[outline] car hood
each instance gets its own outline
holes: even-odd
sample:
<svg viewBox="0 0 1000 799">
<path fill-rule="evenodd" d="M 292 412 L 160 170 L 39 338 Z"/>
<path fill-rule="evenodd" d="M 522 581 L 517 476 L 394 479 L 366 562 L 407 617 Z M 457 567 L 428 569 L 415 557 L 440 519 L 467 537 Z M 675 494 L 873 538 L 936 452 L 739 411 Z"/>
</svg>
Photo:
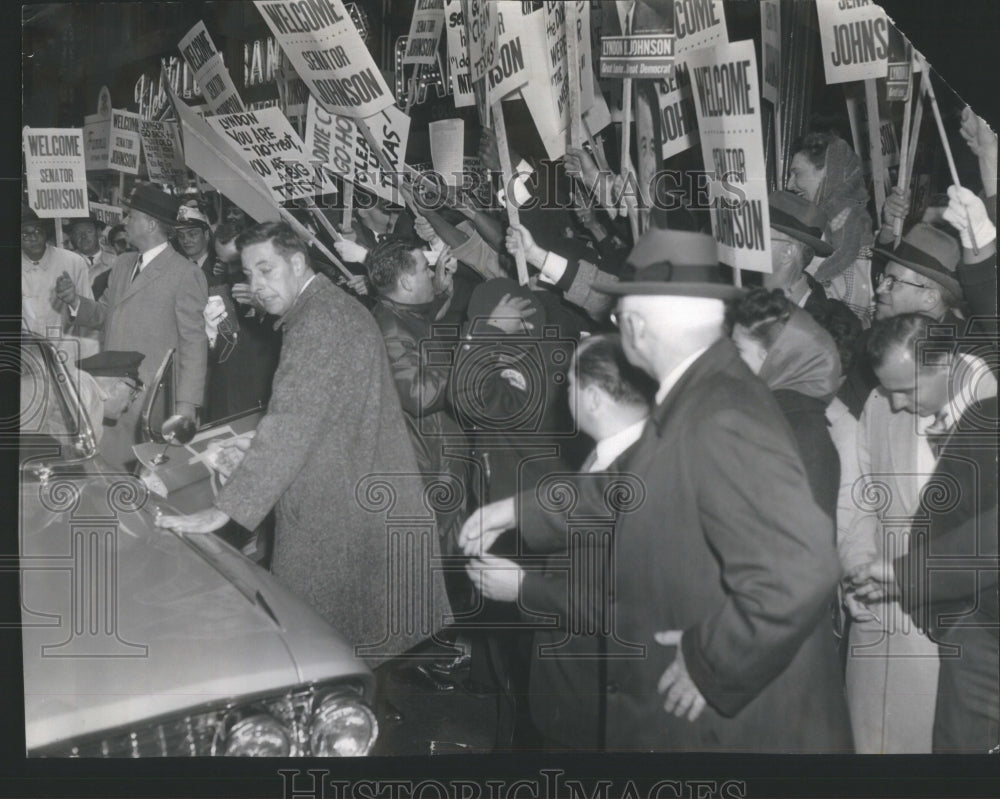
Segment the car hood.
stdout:
<svg viewBox="0 0 1000 799">
<path fill-rule="evenodd" d="M 157 505 L 134 478 L 89 473 L 45 481 L 22 480 L 21 505 L 22 608 L 27 749 L 66 739 L 250 695 L 276 694 L 296 685 L 334 679 L 356 680 L 370 699 L 374 685 L 370 670 L 353 657 L 350 646 L 315 612 L 230 546 L 211 535 L 180 536 L 152 524 Z M 173 510 L 159 501 L 165 513 Z"/>
</svg>

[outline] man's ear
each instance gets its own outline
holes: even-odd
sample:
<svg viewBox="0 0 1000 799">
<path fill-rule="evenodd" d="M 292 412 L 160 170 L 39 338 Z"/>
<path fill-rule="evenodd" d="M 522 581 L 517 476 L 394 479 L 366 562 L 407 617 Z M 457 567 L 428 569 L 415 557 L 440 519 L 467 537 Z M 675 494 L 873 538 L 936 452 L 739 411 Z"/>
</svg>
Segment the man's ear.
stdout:
<svg viewBox="0 0 1000 799">
<path fill-rule="evenodd" d="M 411 291 L 413 286 L 412 282 L 413 276 L 412 272 L 408 271 L 404 271 L 400 273 L 397 283 L 399 288 L 407 292 Z"/>
<path fill-rule="evenodd" d="M 304 254 L 297 252 L 293 252 L 288 262 L 293 266 L 293 273 L 297 276 L 301 276 L 306 271 L 306 260 Z"/>
<path fill-rule="evenodd" d="M 600 410 L 603 403 L 603 398 L 601 389 L 595 384 L 589 384 L 584 387 L 583 395 L 583 399 L 586 409 L 593 414 Z"/>
</svg>

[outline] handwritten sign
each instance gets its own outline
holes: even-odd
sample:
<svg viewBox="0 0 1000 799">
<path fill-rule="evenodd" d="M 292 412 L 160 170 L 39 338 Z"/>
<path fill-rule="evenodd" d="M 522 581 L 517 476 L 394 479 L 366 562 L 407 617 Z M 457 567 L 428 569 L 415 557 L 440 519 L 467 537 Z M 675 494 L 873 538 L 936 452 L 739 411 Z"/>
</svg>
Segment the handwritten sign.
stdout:
<svg viewBox="0 0 1000 799">
<path fill-rule="evenodd" d="M 491 104 L 500 100 L 507 95 L 515 91 L 529 81 L 530 71 L 526 64 L 526 59 L 530 59 L 530 33 L 521 14 L 521 3 L 496 3 L 491 12 L 495 21 L 497 40 L 495 49 L 491 49 L 492 59 L 487 74 L 487 96 Z"/>
<path fill-rule="evenodd" d="M 674 24 L 676 40 L 676 53 L 680 54 L 728 43 L 728 34 L 724 9 L 722 0 L 675 0 L 673 4 L 674 8 Z"/>
<path fill-rule="evenodd" d="M 71 217 L 85 217 L 89 215 L 83 133 L 81 129 L 49 128 L 30 128 L 26 126 L 22 132 L 22 142 L 25 161 L 29 206 L 42 218 Z"/>
<path fill-rule="evenodd" d="M 361 135 L 352 119 L 348 117 L 328 114 L 310 94 L 307 105 L 307 114 L 305 148 L 311 162 L 319 165 L 330 175 L 335 175 L 347 180 L 353 181 L 355 172 L 354 159 L 357 138 Z"/>
<path fill-rule="evenodd" d="M 871 0 L 817 0 L 816 4 L 820 33 L 822 56 L 827 84 L 831 84 L 886 77 L 888 66 L 888 21 L 884 11 Z"/>
<path fill-rule="evenodd" d="M 463 0 L 463 15 L 468 36 L 468 46 L 472 78 L 474 82 L 484 78 L 492 67 L 496 57 L 496 3 L 485 0 Z"/>
<path fill-rule="evenodd" d="M 662 145 L 661 158 L 666 159 L 690 148 L 696 143 L 697 129 L 697 119 L 687 66 L 683 63 L 677 63 L 668 79 L 660 82 L 657 87 Z"/>
<path fill-rule="evenodd" d="M 451 85 L 456 109 L 475 105 L 475 96 L 472 86 L 467 34 L 463 16 L 461 0 L 446 0 L 445 10 L 446 16 L 448 61 Z"/>
<path fill-rule="evenodd" d="M 431 65 L 436 63 L 438 45 L 444 24 L 444 0 L 417 0 L 415 6 L 407 39 L 407 45 L 403 60 L 404 65 Z"/>
<path fill-rule="evenodd" d="M 557 96 L 561 114 L 568 114 L 569 76 L 567 64 L 568 54 L 566 23 L 566 7 L 568 3 L 557 0 L 547 0 L 545 4 L 545 22 L 546 51 L 549 56 L 549 76 Z M 594 100 L 594 84 L 590 34 L 590 3 L 579 0 L 572 0 L 576 5 L 577 30 L 576 31 L 579 60 L 581 110 L 586 111 L 592 107 Z"/>
<path fill-rule="evenodd" d="M 326 189 L 318 185 L 303 142 L 279 109 L 274 107 L 239 113 L 207 117 L 205 121 L 219 134 L 227 138 L 251 168 L 263 181 L 277 203 L 310 197 Z"/>
<path fill-rule="evenodd" d="M 326 111 L 355 118 L 366 118 L 393 105 L 394 97 L 344 6 L 342 0 L 255 0 L 255 5 L 298 74 Z"/>
<path fill-rule="evenodd" d="M 244 111 L 244 105 L 236 89 L 231 76 L 225 67 L 222 56 L 217 50 L 203 22 L 199 21 L 185 36 L 179 43 L 180 52 L 193 72 L 208 106 L 213 113 L 223 114 Z"/>
<path fill-rule="evenodd" d="M 762 97 L 773 104 L 778 104 L 781 68 L 780 0 L 761 0 L 760 12 L 761 16 L 762 56 Z"/>
<path fill-rule="evenodd" d="M 366 123 L 369 127 L 392 172 L 397 173 L 404 173 L 404 162 L 408 141 L 410 117 L 393 105 L 380 114 L 367 119 Z M 355 165 L 355 185 L 370 191 L 392 203 L 402 205 L 403 201 L 396 187 L 394 176 L 384 171 L 381 165 L 377 154 L 373 152 L 366 139 L 360 131 L 356 140 Z"/>
<path fill-rule="evenodd" d="M 137 174 L 141 149 L 140 118 L 137 113 L 116 109 L 112 109 L 110 135 L 110 147 L 108 165 L 110 169 L 133 175 Z"/>
<path fill-rule="evenodd" d="M 753 40 L 746 40 L 690 52 L 687 59 L 694 96 L 700 138 L 707 169 L 714 169 L 717 188 L 711 210 L 712 227 L 721 261 L 735 268 L 771 272 L 767 174 L 763 148 L 756 55 Z"/>
<path fill-rule="evenodd" d="M 142 139 L 144 153 L 150 180 L 156 182 L 178 187 L 184 186 L 187 180 L 187 174 L 184 163 L 179 131 L 177 123 L 171 120 L 162 122 L 145 119 L 140 119 L 140 135 Z"/>
</svg>

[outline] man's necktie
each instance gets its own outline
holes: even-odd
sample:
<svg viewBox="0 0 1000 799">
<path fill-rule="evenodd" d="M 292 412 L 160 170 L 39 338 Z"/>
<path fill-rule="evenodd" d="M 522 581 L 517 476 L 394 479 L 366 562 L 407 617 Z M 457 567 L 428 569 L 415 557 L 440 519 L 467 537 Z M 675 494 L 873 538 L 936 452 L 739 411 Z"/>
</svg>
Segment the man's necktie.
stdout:
<svg viewBox="0 0 1000 799">
<path fill-rule="evenodd" d="M 131 277 L 130 282 L 134 282 L 141 270 L 142 266 L 143 259 L 143 255 L 141 253 L 137 260 Z"/>
</svg>

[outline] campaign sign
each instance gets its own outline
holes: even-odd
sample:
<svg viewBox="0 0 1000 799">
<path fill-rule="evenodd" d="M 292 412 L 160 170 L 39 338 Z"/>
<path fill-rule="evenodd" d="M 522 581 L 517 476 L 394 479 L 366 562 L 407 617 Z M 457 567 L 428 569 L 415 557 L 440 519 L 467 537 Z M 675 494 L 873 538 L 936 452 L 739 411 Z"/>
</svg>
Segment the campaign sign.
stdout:
<svg viewBox="0 0 1000 799">
<path fill-rule="evenodd" d="M 602 37 L 601 44 L 600 74 L 602 78 L 638 78 L 661 77 L 668 74 L 674 59 L 674 36 L 650 34 L 615 37 L 608 36 Z"/>
<path fill-rule="evenodd" d="M 305 146 L 280 109 L 272 107 L 240 113 L 207 117 L 205 121 L 219 134 L 225 137 L 266 185 L 277 203 L 310 197 L 326 189 L 315 182 L 315 174 L 305 150 Z"/>
<path fill-rule="evenodd" d="M 179 187 L 183 187 L 187 180 L 187 173 L 184 163 L 177 122 L 170 120 L 162 122 L 148 119 L 140 119 L 140 130 L 148 173 L 151 181 Z"/>
<path fill-rule="evenodd" d="M 403 65 L 432 65 L 436 63 L 438 45 L 444 24 L 444 0 L 417 0 L 415 6 L 407 39 L 407 44 L 403 59 Z"/>
<path fill-rule="evenodd" d="M 445 11 L 446 15 L 447 35 L 448 66 L 455 107 L 459 108 L 475 105 L 475 96 L 472 84 L 467 34 L 463 16 L 461 0 L 446 0 Z"/>
<path fill-rule="evenodd" d="M 299 76 L 327 112 L 363 119 L 394 105 L 394 97 L 341 0 L 255 0 L 255 5 Z"/>
<path fill-rule="evenodd" d="M 138 173 L 139 161 L 141 149 L 140 120 L 139 114 L 112 108 L 110 135 L 110 145 L 108 167 L 113 170 L 134 175 Z"/>
<path fill-rule="evenodd" d="M 124 212 L 122 207 L 92 202 L 90 204 L 90 216 L 97 221 L 106 225 L 115 225 L 121 223 L 124 217 Z"/>
<path fill-rule="evenodd" d="M 657 88 L 662 144 L 661 157 L 665 159 L 691 148 L 697 141 L 697 119 L 687 65 L 683 63 L 677 63 L 668 78 L 658 83 Z"/>
<path fill-rule="evenodd" d="M 26 170 L 28 200 L 31 208 L 42 218 L 73 217 L 85 217 L 89 215 L 83 133 L 81 129 L 51 128 L 30 128 L 26 126 L 21 133 Z"/>
<path fill-rule="evenodd" d="M 463 0 L 463 15 L 468 35 L 468 45 L 472 78 L 474 82 L 484 78 L 492 67 L 496 58 L 496 13 L 497 3 L 484 0 Z"/>
<path fill-rule="evenodd" d="M 353 120 L 347 117 L 328 114 L 310 94 L 307 105 L 307 117 L 305 141 L 305 149 L 312 163 L 320 165 L 326 172 L 328 177 L 335 175 L 347 180 L 354 181 L 354 156 L 357 138 L 360 134 Z"/>
<path fill-rule="evenodd" d="M 366 120 L 373 137 L 379 144 L 379 148 L 392 173 L 399 174 L 404 172 L 404 162 L 409 135 L 410 117 L 393 105 L 378 115 Z M 356 139 L 355 164 L 355 185 L 365 189 L 395 204 L 402 205 L 403 200 L 396 187 L 396 175 L 385 172 L 378 156 L 371 148 L 363 133 L 359 129 Z"/>
<path fill-rule="evenodd" d="M 244 106 L 231 77 L 203 22 L 199 21 L 178 44 L 183 57 L 193 71 L 203 96 L 212 112 L 220 114 L 232 113 L 244 110 Z"/>
<path fill-rule="evenodd" d="M 821 42 L 822 56 L 827 84 L 832 84 L 886 77 L 888 68 L 889 36 L 888 20 L 882 8 L 870 0 L 816 0 Z"/>
<path fill-rule="evenodd" d="M 489 51 L 491 59 L 487 73 L 487 94 L 490 104 L 494 103 L 523 86 L 529 80 L 529 71 L 525 59 L 530 57 L 530 36 L 525 19 L 522 15 L 520 2 L 509 3 L 496 3 L 492 13 L 495 19 L 497 37 L 496 48 Z"/>
<path fill-rule="evenodd" d="M 760 98 L 755 48 L 752 39 L 690 52 L 686 58 L 691 78 L 700 137 L 706 168 L 715 172 L 711 220 L 720 260 L 734 268 L 765 272 L 771 272 L 767 171 L 764 155 L 759 104 Z"/>
<path fill-rule="evenodd" d="M 676 38 L 676 51 L 678 55 L 707 47 L 717 46 L 728 42 L 728 33 L 724 9 L 722 0 L 674 0 L 674 30 Z"/>
</svg>

